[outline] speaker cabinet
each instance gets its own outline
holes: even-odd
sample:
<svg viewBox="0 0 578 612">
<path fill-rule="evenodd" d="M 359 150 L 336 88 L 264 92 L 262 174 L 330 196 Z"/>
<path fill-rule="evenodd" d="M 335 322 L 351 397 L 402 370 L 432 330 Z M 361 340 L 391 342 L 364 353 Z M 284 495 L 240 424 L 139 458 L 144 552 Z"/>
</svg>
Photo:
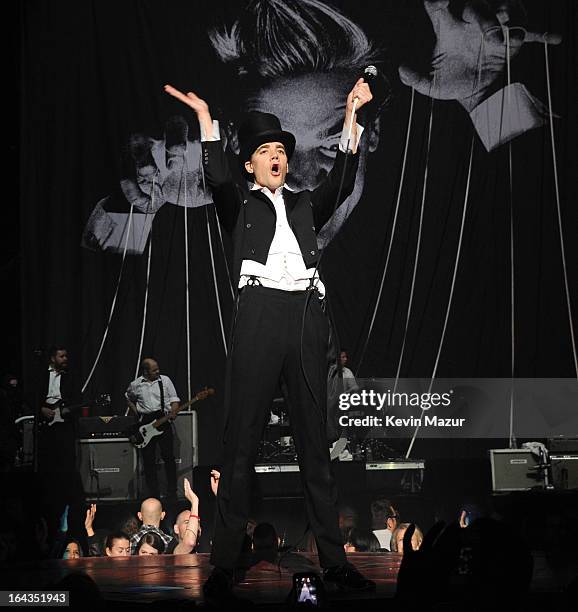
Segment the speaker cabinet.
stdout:
<svg viewBox="0 0 578 612">
<path fill-rule="evenodd" d="M 94 501 L 116 501 L 137 499 L 137 461 L 136 450 L 125 437 L 116 439 L 92 439 L 79 441 L 79 460 L 81 477 L 87 500 Z"/>
<path fill-rule="evenodd" d="M 489 451 L 491 466 L 493 492 L 524 491 L 536 488 L 544 488 L 544 482 L 540 477 L 541 473 L 539 466 L 539 458 L 529 450 L 525 449 L 493 449 Z"/>
<path fill-rule="evenodd" d="M 554 487 L 557 489 L 567 490 L 578 489 L 578 454 L 566 455 L 557 454 L 555 455 L 550 455 L 550 461 L 552 468 L 552 478 Z"/>
<path fill-rule="evenodd" d="M 185 477 L 192 483 L 193 468 L 195 464 L 195 427 L 193 411 L 181 411 L 173 423 L 173 435 L 174 445 L 173 450 L 176 464 L 177 476 L 177 496 L 184 499 L 184 486 L 183 482 Z M 164 468 L 164 464 L 160 455 L 160 451 L 157 447 L 156 465 L 161 494 L 166 493 L 166 476 Z M 141 498 L 146 490 L 146 486 L 144 476 L 144 471 L 141 460 L 141 481 L 142 485 Z"/>
</svg>

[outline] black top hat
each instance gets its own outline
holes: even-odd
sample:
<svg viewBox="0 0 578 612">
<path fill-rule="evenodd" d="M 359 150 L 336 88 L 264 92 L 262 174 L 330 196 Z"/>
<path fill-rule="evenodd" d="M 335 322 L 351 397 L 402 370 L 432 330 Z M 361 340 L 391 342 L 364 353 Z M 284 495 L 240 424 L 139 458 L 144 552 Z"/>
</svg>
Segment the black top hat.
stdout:
<svg viewBox="0 0 578 612">
<path fill-rule="evenodd" d="M 294 151 L 296 142 L 293 134 L 282 130 L 279 119 L 273 114 L 255 111 L 246 114 L 246 118 L 239 130 L 238 135 L 240 150 L 239 158 L 242 170 L 246 176 L 247 174 L 244 168 L 245 162 L 250 160 L 251 156 L 260 145 L 269 142 L 281 142 L 285 147 L 288 160 L 290 159 Z"/>
</svg>

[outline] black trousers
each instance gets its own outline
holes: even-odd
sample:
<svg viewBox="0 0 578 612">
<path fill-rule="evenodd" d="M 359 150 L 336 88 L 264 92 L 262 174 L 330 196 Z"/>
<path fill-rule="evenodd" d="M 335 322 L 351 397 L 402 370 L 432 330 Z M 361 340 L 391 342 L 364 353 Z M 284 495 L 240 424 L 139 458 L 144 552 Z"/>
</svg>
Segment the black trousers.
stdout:
<svg viewBox="0 0 578 612">
<path fill-rule="evenodd" d="M 85 497 L 81 476 L 78 470 L 76 452 L 76 429 L 73 420 L 51 426 L 44 424 L 39 427 L 38 434 L 38 470 L 41 475 L 41 491 L 38 491 L 38 497 L 43 500 L 50 536 L 56 534 L 65 505 L 69 505 L 68 521 L 69 533 L 79 536 L 84 533 Z"/>
<path fill-rule="evenodd" d="M 212 565 L 231 569 L 237 564 L 245 534 L 250 502 L 250 482 L 258 448 L 269 413 L 276 386 L 281 376 L 287 389 L 290 416 L 309 521 L 316 539 L 321 567 L 330 567 L 343 564 L 346 560 L 338 524 L 337 491 L 331 472 L 325 425 L 328 333 L 329 326 L 316 292 L 311 296 L 306 314 L 303 338 L 303 367 L 317 399 L 315 404 L 303 374 L 300 353 L 300 341 L 305 292 L 288 292 L 256 286 L 246 286 L 240 295 L 229 362 L 224 441 L 224 457 L 218 491 L 216 520 L 211 559 Z"/>
<path fill-rule="evenodd" d="M 174 444 L 173 425 L 169 423 L 164 425 L 164 432 L 159 436 L 152 438 L 148 445 L 141 450 L 141 455 L 143 463 L 145 479 L 149 495 L 153 497 L 160 498 L 160 489 L 157 472 L 156 461 L 156 450 L 158 446 L 164 464 L 167 486 L 167 496 L 172 497 L 176 496 L 177 481 L 176 474 L 176 464 L 174 454 Z"/>
<path fill-rule="evenodd" d="M 44 424 L 40 425 L 38 429 L 38 472 L 51 474 L 56 473 L 60 474 L 77 472 L 76 457 L 76 433 L 73 421 L 67 421 L 63 423 L 57 423 L 51 426 Z"/>
</svg>

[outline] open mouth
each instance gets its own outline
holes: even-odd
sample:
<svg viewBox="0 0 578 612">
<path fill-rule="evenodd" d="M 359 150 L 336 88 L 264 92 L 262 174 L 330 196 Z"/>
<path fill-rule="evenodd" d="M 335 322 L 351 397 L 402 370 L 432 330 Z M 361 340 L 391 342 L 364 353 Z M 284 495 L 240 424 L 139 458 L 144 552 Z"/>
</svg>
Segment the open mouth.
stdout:
<svg viewBox="0 0 578 612">
<path fill-rule="evenodd" d="M 274 176 L 280 176 L 280 167 L 279 163 L 273 163 L 271 166 L 271 174 Z"/>
</svg>

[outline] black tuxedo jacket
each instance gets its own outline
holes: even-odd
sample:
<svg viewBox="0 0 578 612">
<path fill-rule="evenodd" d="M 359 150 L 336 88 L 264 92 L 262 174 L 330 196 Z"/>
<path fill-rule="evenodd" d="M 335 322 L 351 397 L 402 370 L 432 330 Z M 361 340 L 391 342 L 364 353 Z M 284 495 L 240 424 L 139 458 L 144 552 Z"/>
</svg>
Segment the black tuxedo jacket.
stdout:
<svg viewBox="0 0 578 612">
<path fill-rule="evenodd" d="M 252 191 L 245 185 L 236 184 L 233 180 L 226 155 L 223 150 L 221 141 L 202 142 L 204 176 L 211 190 L 219 219 L 225 230 L 233 235 L 235 249 L 234 264 L 234 282 L 237 287 L 242 260 L 249 259 L 265 265 L 276 228 L 276 215 L 274 207 L 268 197 L 259 190 Z M 316 189 L 295 192 L 284 189 L 283 194 L 289 224 L 297 239 L 306 267 L 310 268 L 316 265 L 319 255 L 316 236 L 335 210 L 352 192 L 359 159 L 359 154 L 347 156 L 340 151 L 330 172 Z M 339 190 L 343 175 L 343 184 L 340 195 Z"/>
<path fill-rule="evenodd" d="M 82 401 L 81 389 L 77 378 L 73 372 L 68 371 L 62 374 L 61 373 L 60 387 L 60 391 L 62 399 L 65 405 L 70 405 L 77 404 Z M 41 405 L 46 405 L 45 402 L 48 394 L 50 375 L 49 371 L 47 368 L 45 375 L 40 391 L 41 395 L 40 396 Z"/>
</svg>

